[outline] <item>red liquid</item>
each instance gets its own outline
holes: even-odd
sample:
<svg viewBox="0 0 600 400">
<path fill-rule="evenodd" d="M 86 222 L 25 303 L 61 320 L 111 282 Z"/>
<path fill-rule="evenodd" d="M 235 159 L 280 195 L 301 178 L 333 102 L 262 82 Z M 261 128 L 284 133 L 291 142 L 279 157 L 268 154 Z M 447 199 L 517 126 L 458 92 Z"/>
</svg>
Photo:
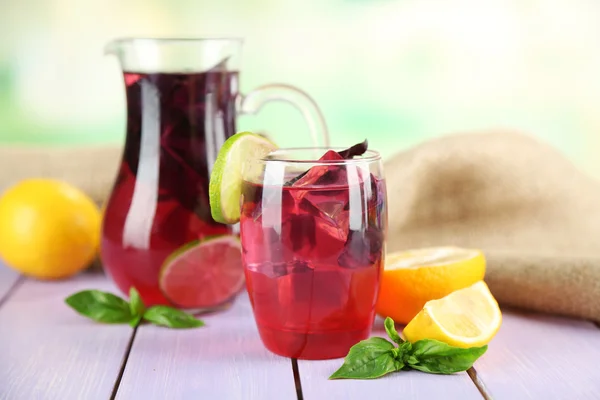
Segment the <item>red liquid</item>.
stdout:
<svg viewBox="0 0 600 400">
<path fill-rule="evenodd" d="M 235 132 L 235 100 L 237 93 L 237 72 L 216 71 L 190 74 L 152 74 L 124 73 L 127 99 L 127 135 L 122 161 L 114 187 L 106 208 L 101 241 L 101 256 L 105 268 L 121 291 L 127 294 L 131 285 L 137 287 L 146 305 L 161 304 L 172 305 L 159 289 L 159 275 L 164 259 L 185 243 L 210 235 L 230 233 L 231 227 L 214 222 L 211 216 L 208 197 L 208 186 L 210 169 L 223 142 Z"/>
<path fill-rule="evenodd" d="M 247 286 L 259 332 L 264 345 L 274 353 L 287 357 L 305 359 L 323 359 L 344 357 L 352 345 L 368 337 L 374 318 L 374 307 L 377 296 L 380 273 L 383 263 L 386 210 L 384 202 L 385 185 L 382 180 L 368 182 L 368 177 L 366 183 L 354 186 L 334 184 L 317 188 L 308 186 L 262 186 L 246 182 L 243 188 L 243 206 L 240 224 Z M 351 196 L 359 201 L 348 201 Z"/>
</svg>

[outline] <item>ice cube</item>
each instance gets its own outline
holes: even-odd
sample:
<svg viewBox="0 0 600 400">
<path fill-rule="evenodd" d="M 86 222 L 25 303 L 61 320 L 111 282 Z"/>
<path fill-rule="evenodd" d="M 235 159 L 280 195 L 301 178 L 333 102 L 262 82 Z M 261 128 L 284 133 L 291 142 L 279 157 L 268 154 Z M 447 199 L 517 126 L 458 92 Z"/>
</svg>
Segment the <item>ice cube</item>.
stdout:
<svg viewBox="0 0 600 400">
<path fill-rule="evenodd" d="M 338 259 L 338 264 L 343 267 L 348 268 L 357 268 L 370 266 L 379 261 L 384 239 L 382 230 L 370 225 L 366 229 L 356 230 L 350 230 L 343 250 Z"/>
<path fill-rule="evenodd" d="M 261 221 L 256 221 L 245 219 L 240 222 L 240 229 L 242 236 L 242 243 L 244 251 L 244 256 L 247 263 L 251 263 L 262 264 L 266 262 L 270 262 L 274 264 L 283 263 L 292 259 L 292 250 L 286 246 L 282 237 L 274 227 L 268 227 L 262 226 Z"/>
<path fill-rule="evenodd" d="M 310 185 L 327 185 L 344 184 L 347 182 L 346 171 L 346 166 L 343 164 L 333 164 L 329 165 L 319 165 L 311 168 L 306 172 L 298 176 L 287 184 L 299 187 Z M 362 155 L 367 150 L 368 144 L 367 140 L 362 142 L 340 152 L 328 150 L 318 161 L 331 161 L 348 159 L 352 159 L 356 156 Z"/>
<path fill-rule="evenodd" d="M 267 261 L 262 263 L 261 262 L 259 269 L 261 273 L 270 278 L 279 278 L 288 274 L 289 272 L 287 263 L 283 262 L 275 262 Z"/>
<path fill-rule="evenodd" d="M 346 240 L 346 231 L 343 224 L 338 226 L 338 222 L 323 212 L 306 198 L 299 200 L 296 206 L 294 212 L 290 212 L 282 225 L 282 237 L 294 253 L 295 259 L 306 260 L 310 260 L 315 259 L 324 262 L 331 257 L 336 257 L 342 249 Z"/>
<path fill-rule="evenodd" d="M 320 165 L 312 168 L 292 185 L 295 187 L 316 186 L 326 190 L 319 190 L 293 191 L 294 197 L 297 201 L 306 200 L 321 212 L 316 215 L 325 217 L 320 224 L 326 231 L 333 232 L 335 237 L 341 237 L 345 240 L 345 229 L 340 232 L 340 225 L 347 228 L 347 216 L 346 214 L 339 225 L 337 218 L 347 207 L 349 199 L 349 192 L 347 186 L 347 177 L 345 165 Z M 322 156 L 320 160 L 344 160 L 337 152 L 330 150 Z"/>
<path fill-rule="evenodd" d="M 307 171 L 286 183 L 286 186 L 292 186 L 296 188 L 291 191 L 293 197 L 297 200 L 301 200 L 308 192 L 308 190 L 298 190 L 297 188 L 320 186 L 326 186 L 344 184 L 346 183 L 345 169 L 344 165 L 333 165 L 318 165 L 311 168 Z M 320 161 L 337 160 L 343 160 L 339 154 L 333 150 L 329 150 L 319 159 Z"/>
<path fill-rule="evenodd" d="M 318 208 L 324 213 L 331 218 L 334 219 L 338 216 L 339 213 L 343 211 L 348 201 L 335 201 L 337 200 L 328 201 L 326 198 L 324 201 L 317 203 L 313 201 L 313 205 L 314 205 Z"/>
<path fill-rule="evenodd" d="M 342 212 L 348 209 L 349 195 L 349 190 L 347 186 L 339 189 L 325 187 L 324 190 L 311 190 L 304 194 L 304 199 L 307 200 L 327 216 L 335 221 Z"/>
<path fill-rule="evenodd" d="M 346 184 L 345 169 L 343 164 L 338 165 L 333 164 L 331 165 L 318 165 L 311 168 L 304 174 L 298 177 L 292 184 L 295 187 L 300 187 L 318 185 L 322 185 L 339 183 Z M 318 161 L 326 161 L 343 160 L 343 158 L 336 152 L 332 150 L 328 150 Z"/>
</svg>

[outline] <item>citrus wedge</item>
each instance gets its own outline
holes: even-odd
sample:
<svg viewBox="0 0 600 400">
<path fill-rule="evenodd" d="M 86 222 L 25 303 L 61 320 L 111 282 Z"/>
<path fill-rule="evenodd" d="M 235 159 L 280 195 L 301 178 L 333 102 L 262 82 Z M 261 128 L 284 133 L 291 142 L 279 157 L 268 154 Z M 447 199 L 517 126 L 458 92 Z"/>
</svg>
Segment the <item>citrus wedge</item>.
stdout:
<svg viewBox="0 0 600 400">
<path fill-rule="evenodd" d="M 422 339 L 435 339 L 457 347 L 465 348 L 482 346 L 489 343 L 500 327 L 502 320 L 502 316 L 497 302 L 484 281 L 480 281 L 470 286 L 454 292 L 441 299 L 429 301 L 417 315 L 405 328 L 403 332 L 404 337 L 410 342 L 415 342 Z"/>
<path fill-rule="evenodd" d="M 201 241 L 190 242 L 178 249 L 165 260 L 160 273 L 159 286 L 166 298 L 179 307 L 193 309 L 209 308 L 223 304 L 240 291 L 244 284 L 244 274 L 241 257 L 241 246 L 238 238 L 231 235 L 222 235 L 205 238 Z"/>
<path fill-rule="evenodd" d="M 376 312 L 384 318 L 389 316 L 398 323 L 406 324 L 419 313 L 427 301 L 441 298 L 456 290 L 464 288 L 484 278 L 486 266 L 485 257 L 480 250 L 455 247 L 432 247 L 391 253 L 386 255 L 384 270 L 382 274 L 380 290 L 376 306 Z"/>
<path fill-rule="evenodd" d="M 264 136 L 249 132 L 240 132 L 226 140 L 219 152 L 212 171 L 209 184 L 209 195 L 211 214 L 215 221 L 226 224 L 234 224 L 240 221 L 240 204 L 241 188 L 243 181 L 242 175 L 244 162 L 250 159 L 260 159 L 278 147 Z"/>
</svg>

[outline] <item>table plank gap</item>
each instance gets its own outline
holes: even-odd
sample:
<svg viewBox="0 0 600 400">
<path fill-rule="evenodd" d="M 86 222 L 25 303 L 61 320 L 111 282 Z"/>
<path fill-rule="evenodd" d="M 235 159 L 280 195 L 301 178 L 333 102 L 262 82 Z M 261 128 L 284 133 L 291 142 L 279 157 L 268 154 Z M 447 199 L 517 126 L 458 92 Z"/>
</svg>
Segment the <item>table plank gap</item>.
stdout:
<svg viewBox="0 0 600 400">
<path fill-rule="evenodd" d="M 119 293 L 102 273 L 91 273 L 87 272 L 66 280 L 56 281 L 41 281 L 33 279 L 23 279 L 0 309 L 0 395 L 0 399 L 29 399 L 60 400 L 67 399 L 106 400 L 111 394 L 132 329 L 127 325 L 109 325 L 97 323 L 78 314 L 64 303 L 64 299 L 75 292 L 87 289 L 97 289 Z"/>
<path fill-rule="evenodd" d="M 22 285 L 26 278 L 22 276 L 18 276 L 14 281 L 6 290 L 3 294 L 0 294 L 0 309 L 16 291 L 18 287 Z"/>
<path fill-rule="evenodd" d="M 448 375 L 429 374 L 414 370 L 395 372 L 377 379 L 363 380 L 342 379 L 328 380 L 329 376 L 339 368 L 344 362 L 343 358 L 338 359 L 314 361 L 298 360 L 300 374 L 302 381 L 302 390 L 305 400 L 318 400 L 323 398 L 323 394 L 327 393 L 327 398 L 338 399 L 360 399 L 373 397 L 373 394 L 384 394 L 389 398 L 399 398 L 415 400 L 443 399 L 450 400 L 481 400 L 482 396 L 476 386 L 466 372 Z M 382 319 L 378 317 L 375 321 L 371 336 L 387 337 Z"/>
<path fill-rule="evenodd" d="M 292 368 L 297 397 L 297 400 L 304 400 L 303 394 L 302 391 L 301 381 L 299 372 L 298 363 L 297 359 L 293 358 L 292 357 L 291 362 Z"/>
<path fill-rule="evenodd" d="M 131 351 L 136 335 L 139 326 L 133 329 L 130 339 L 127 345 L 119 371 L 119 373 L 115 382 L 110 398 L 110 400 L 114 400 L 116 397 L 125 369 L 128 360 L 130 355 Z"/>
<path fill-rule="evenodd" d="M 471 368 L 467 370 L 467 374 L 478 389 L 484 400 L 493 400 L 493 397 L 487 389 L 484 383 L 479 377 L 475 368 L 471 366 Z"/>
<path fill-rule="evenodd" d="M 526 399 L 600 399 L 600 371 L 597 367 L 597 361 L 600 357 L 600 338 L 597 327 L 592 322 L 507 309 L 503 309 L 503 320 L 502 325 L 495 338 L 490 342 L 488 350 L 476 363 L 477 375 L 497 400 Z"/>
<path fill-rule="evenodd" d="M 1 261 L 0 262 L 0 305 L 5 301 L 6 297 L 11 295 L 15 291 L 14 287 L 17 282 L 23 279 L 21 275 L 15 270 L 10 268 Z"/>
<path fill-rule="evenodd" d="M 276 356 L 265 349 L 259 337 L 248 296 L 244 290 L 229 308 L 201 317 L 207 325 L 193 329 L 171 329 L 144 324 L 139 328 L 115 399 L 124 400 L 142 398 L 146 400 L 171 398 L 176 399 L 260 400 L 271 399 L 293 399 L 297 398 L 292 367 L 288 358 Z"/>
</svg>

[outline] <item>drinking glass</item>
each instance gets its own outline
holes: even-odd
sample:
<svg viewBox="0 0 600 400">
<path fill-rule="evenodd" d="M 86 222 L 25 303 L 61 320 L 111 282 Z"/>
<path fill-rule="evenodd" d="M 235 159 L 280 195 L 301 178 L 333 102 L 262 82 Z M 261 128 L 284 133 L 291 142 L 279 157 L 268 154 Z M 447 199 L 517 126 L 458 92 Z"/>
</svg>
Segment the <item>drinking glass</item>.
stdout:
<svg viewBox="0 0 600 400">
<path fill-rule="evenodd" d="M 267 349 L 282 356 L 301 359 L 325 359 L 344 357 L 352 345 L 368 337 L 374 320 L 374 311 L 384 259 L 387 224 L 386 190 L 380 155 L 373 150 L 352 159 L 342 159 L 337 149 L 325 148 L 280 149 L 259 160 L 248 161 L 244 164 L 240 228 L 246 284 L 261 339 Z"/>
</svg>

